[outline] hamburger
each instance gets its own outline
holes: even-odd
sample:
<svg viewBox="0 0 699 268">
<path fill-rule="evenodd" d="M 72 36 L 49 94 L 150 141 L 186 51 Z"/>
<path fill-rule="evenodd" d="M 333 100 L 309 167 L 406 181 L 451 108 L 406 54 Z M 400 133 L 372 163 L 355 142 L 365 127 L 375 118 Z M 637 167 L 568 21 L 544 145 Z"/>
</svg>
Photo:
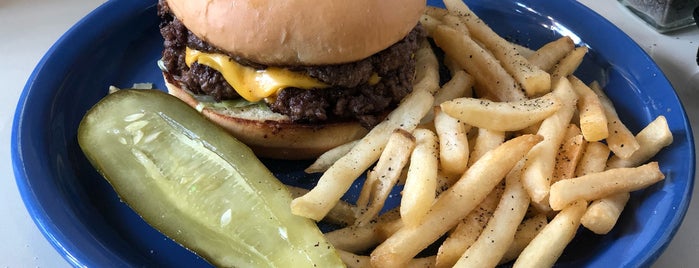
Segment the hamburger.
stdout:
<svg viewBox="0 0 699 268">
<path fill-rule="evenodd" d="M 360 138 L 383 119 L 412 89 L 415 70 L 414 53 L 425 34 L 418 21 L 425 8 L 425 0 L 334 0 L 318 1 L 296 0 L 277 1 L 265 0 L 158 0 L 158 14 L 161 19 L 160 31 L 164 39 L 164 48 L 160 65 L 169 93 L 183 100 L 252 148 L 258 156 L 285 159 L 312 158 L 333 147 Z"/>
</svg>

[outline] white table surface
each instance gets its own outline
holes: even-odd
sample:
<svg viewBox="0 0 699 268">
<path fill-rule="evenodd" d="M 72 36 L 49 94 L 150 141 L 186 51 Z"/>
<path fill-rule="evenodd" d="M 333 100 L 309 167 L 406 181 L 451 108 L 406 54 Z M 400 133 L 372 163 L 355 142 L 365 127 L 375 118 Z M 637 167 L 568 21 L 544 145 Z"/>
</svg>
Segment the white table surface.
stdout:
<svg viewBox="0 0 699 268">
<path fill-rule="evenodd" d="M 69 267 L 69 263 L 53 248 L 36 227 L 27 212 L 19 195 L 14 179 L 10 154 L 10 136 L 14 111 L 20 94 L 29 75 L 39 60 L 52 44 L 72 25 L 103 2 L 103 0 L 0 0 L 0 57 L 0 83 L 3 95 L 0 99 L 0 174 L 6 174 L 0 178 L 0 241 L 0 267 Z M 644 24 L 613 0 L 580 0 L 586 5 L 604 16 L 628 34 L 650 54 L 663 70 L 676 89 L 686 107 L 693 127 L 699 130 L 699 68 L 694 61 L 699 41 L 699 30 L 695 28 L 668 34 L 659 34 Z M 667 249 L 653 267 L 695 267 L 699 262 L 699 198 L 694 198 L 683 223 L 676 236 Z M 695 184 L 695 193 L 699 188 L 699 184 Z"/>
</svg>

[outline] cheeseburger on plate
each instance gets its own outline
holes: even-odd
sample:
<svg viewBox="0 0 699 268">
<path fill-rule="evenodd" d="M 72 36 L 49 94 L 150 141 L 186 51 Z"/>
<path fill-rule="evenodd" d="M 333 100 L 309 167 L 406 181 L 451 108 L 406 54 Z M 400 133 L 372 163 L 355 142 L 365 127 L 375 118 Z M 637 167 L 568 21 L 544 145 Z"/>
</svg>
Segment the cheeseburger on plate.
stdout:
<svg viewBox="0 0 699 268">
<path fill-rule="evenodd" d="M 252 148 L 259 156 L 288 159 L 310 158 L 338 145 L 360 138 L 371 128 L 380 122 L 411 91 L 414 77 L 414 54 L 424 33 L 418 22 L 426 4 L 424 0 L 284 0 L 159 0 L 160 30 L 164 38 L 164 49 L 160 64 L 169 92 L 188 103 Z"/>
</svg>

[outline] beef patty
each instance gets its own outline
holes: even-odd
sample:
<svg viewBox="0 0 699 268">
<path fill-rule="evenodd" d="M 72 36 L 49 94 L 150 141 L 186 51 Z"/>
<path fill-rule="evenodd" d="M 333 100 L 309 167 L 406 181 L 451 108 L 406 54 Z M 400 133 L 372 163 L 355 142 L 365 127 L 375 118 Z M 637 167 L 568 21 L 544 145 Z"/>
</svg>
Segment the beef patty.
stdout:
<svg viewBox="0 0 699 268">
<path fill-rule="evenodd" d="M 297 123 L 316 123 L 337 121 L 358 120 L 364 126 L 369 128 L 379 123 L 387 111 L 392 110 L 412 89 L 415 69 L 414 53 L 418 46 L 418 40 L 426 34 L 418 24 L 406 37 L 388 48 L 363 60 L 344 64 L 316 66 L 278 66 L 308 75 L 332 87 L 316 90 L 289 88 L 282 90 L 274 101 L 267 104 L 273 111 L 289 116 L 291 120 Z M 193 93 L 210 95 L 217 101 L 240 98 L 236 91 L 228 84 L 219 72 L 207 66 L 195 63 L 188 67 L 185 63 L 185 47 L 207 52 L 226 54 L 242 65 L 263 69 L 267 67 L 216 48 L 197 37 L 191 32 L 171 13 L 164 0 L 159 0 L 158 13 L 161 19 L 160 31 L 164 39 L 164 48 L 162 60 L 168 82 L 187 89 Z M 370 79 L 375 73 L 380 79 L 378 83 L 370 84 Z"/>
</svg>

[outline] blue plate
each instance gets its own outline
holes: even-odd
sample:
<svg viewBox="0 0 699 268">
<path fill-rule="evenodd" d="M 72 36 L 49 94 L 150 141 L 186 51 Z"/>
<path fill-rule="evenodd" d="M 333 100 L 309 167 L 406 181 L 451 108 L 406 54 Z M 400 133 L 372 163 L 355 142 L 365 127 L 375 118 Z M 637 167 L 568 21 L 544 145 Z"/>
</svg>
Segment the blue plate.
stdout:
<svg viewBox="0 0 699 268">
<path fill-rule="evenodd" d="M 76 266 L 113 267 L 136 266 L 181 267 L 200 267 L 208 264 L 151 228 L 119 200 L 111 188 L 87 162 L 77 144 L 76 132 L 79 121 L 87 110 L 106 94 L 108 86 L 128 87 L 137 82 L 153 82 L 157 88 L 165 88 L 156 64 L 162 47 L 154 1 L 132 0 L 112 0 L 92 12 L 61 37 L 42 59 L 29 79 L 19 101 L 14 120 L 12 136 L 12 156 L 17 184 L 29 212 L 42 233 L 68 261 Z M 590 51 L 577 75 L 587 82 L 598 80 L 604 85 L 623 119 L 635 133 L 657 116 L 664 114 L 674 135 L 674 143 L 655 157 L 667 177 L 665 181 L 634 193 L 618 224 L 610 234 L 600 237 L 582 229 L 559 260 L 559 265 L 603 267 L 648 266 L 661 254 L 681 223 L 689 204 L 695 169 L 694 145 L 688 120 L 677 96 L 663 74 L 648 56 L 625 34 L 601 17 L 573 0 L 551 1 L 468 1 L 473 10 L 502 35 L 523 45 L 538 47 L 563 35 L 571 35 L 578 45 L 589 45 Z M 301 169 L 307 162 L 266 161 L 269 167 L 286 183 L 311 186 L 315 177 L 304 175 Z M 356 195 L 357 188 L 353 187 L 349 196 Z"/>
</svg>

